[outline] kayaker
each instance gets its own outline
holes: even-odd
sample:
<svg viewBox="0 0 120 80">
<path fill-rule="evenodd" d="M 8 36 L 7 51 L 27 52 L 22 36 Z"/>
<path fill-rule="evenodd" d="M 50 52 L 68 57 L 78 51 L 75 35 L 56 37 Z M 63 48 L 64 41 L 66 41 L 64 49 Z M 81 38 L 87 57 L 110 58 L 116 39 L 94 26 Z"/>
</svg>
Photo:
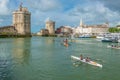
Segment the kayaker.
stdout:
<svg viewBox="0 0 120 80">
<path fill-rule="evenodd" d="M 80 58 L 80 60 L 83 60 L 83 57 L 81 53 Z"/>
<path fill-rule="evenodd" d="M 113 47 L 113 45 L 110 46 Z"/>
<path fill-rule="evenodd" d="M 67 37 L 64 41 L 64 45 L 68 45 L 68 42 Z"/>
<path fill-rule="evenodd" d="M 90 60 L 90 58 L 88 56 L 86 59 L 86 62 L 89 62 Z"/>
<path fill-rule="evenodd" d="M 68 41 L 66 37 L 65 43 L 68 44 Z"/>
</svg>

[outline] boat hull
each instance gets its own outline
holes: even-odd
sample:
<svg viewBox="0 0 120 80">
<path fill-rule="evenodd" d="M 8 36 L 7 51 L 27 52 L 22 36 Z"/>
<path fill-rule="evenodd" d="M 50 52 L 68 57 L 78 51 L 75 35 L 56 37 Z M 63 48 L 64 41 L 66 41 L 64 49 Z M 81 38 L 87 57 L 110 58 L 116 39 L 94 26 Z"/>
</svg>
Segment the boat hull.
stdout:
<svg viewBox="0 0 120 80">
<path fill-rule="evenodd" d="M 86 60 L 85 59 L 81 60 L 80 59 L 80 58 L 75 56 L 71 56 L 71 58 L 81 62 L 89 64 L 94 66 L 101 67 L 102 69 L 102 65 L 96 62 L 92 61 L 86 62 Z"/>
<path fill-rule="evenodd" d="M 102 42 L 112 42 L 112 40 L 102 40 Z"/>
</svg>

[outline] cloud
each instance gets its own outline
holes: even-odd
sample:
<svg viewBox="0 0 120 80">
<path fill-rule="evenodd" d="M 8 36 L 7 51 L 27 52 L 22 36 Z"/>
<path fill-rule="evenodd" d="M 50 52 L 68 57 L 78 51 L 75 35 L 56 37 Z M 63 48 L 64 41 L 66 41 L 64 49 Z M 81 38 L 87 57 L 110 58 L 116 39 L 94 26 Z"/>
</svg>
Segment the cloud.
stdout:
<svg viewBox="0 0 120 80">
<path fill-rule="evenodd" d="M 118 12 L 117 11 L 113 11 L 104 5 L 103 3 L 99 2 L 95 1 L 97 2 L 91 2 L 94 4 L 87 4 L 87 3 L 81 6 L 80 4 L 76 6 L 72 9 L 69 11 L 69 15 L 73 16 L 82 17 L 83 17 L 84 21 L 87 23 L 93 23 L 93 24 L 106 22 L 107 21 L 112 22 L 114 25 L 114 21 L 115 23 L 117 19 L 118 20 L 120 17 L 118 16 L 120 16 Z"/>
<path fill-rule="evenodd" d="M 103 4 L 111 10 L 120 12 L 120 8 L 119 3 L 120 5 L 120 0 L 99 0 L 99 2 L 103 3 Z M 98 2 L 98 0 L 92 0 L 97 2 Z"/>
<path fill-rule="evenodd" d="M 114 11 L 110 9 L 101 2 L 97 1 L 93 2 L 90 2 L 82 4 L 82 6 L 78 1 L 77 5 L 75 5 L 71 7 L 70 8 L 65 10 L 64 12 L 64 10 L 56 11 L 53 10 L 51 11 L 48 10 L 47 12 L 43 11 L 40 11 L 38 8 L 35 12 L 33 16 L 34 19 L 32 20 L 36 20 L 34 24 L 39 25 L 41 25 L 43 27 L 45 26 L 45 22 L 44 22 L 47 17 L 51 17 L 49 18 L 53 20 L 56 22 L 56 27 L 58 27 L 62 25 L 66 25 L 75 26 L 79 25 L 79 22 L 81 17 L 83 18 L 83 22 L 88 25 L 97 24 L 101 24 L 108 21 L 109 22 L 111 26 L 116 25 L 120 18 L 119 16 L 120 16 L 118 12 L 116 11 Z M 64 5 L 66 4 L 61 4 L 65 7 Z"/>
<path fill-rule="evenodd" d="M 7 4 L 8 6 L 9 0 L 0 0 L 0 15 L 8 15 L 10 13 L 10 9 L 9 11 Z"/>
<path fill-rule="evenodd" d="M 59 0 L 38 0 L 32 1 L 34 0 L 28 0 L 28 5 L 29 3 L 30 7 L 36 9 L 40 11 L 47 12 L 45 11 L 50 11 L 57 10 L 61 8 Z"/>
</svg>

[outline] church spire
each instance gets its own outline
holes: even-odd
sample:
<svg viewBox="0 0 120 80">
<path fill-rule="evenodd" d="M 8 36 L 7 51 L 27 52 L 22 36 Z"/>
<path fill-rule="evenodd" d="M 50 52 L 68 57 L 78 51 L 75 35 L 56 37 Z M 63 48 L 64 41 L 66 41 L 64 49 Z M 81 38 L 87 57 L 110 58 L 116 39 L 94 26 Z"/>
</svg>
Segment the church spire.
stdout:
<svg viewBox="0 0 120 80">
<path fill-rule="evenodd" d="M 83 27 L 83 22 L 81 17 L 80 22 L 80 27 Z"/>
</svg>

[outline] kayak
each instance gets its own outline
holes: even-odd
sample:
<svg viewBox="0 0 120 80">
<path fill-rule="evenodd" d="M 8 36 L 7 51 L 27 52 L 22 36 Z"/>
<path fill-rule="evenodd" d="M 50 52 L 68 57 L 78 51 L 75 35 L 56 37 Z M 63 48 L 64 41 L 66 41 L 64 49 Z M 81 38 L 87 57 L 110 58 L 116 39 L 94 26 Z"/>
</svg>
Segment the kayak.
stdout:
<svg viewBox="0 0 120 80">
<path fill-rule="evenodd" d="M 94 66 L 101 67 L 102 69 L 102 65 L 94 61 L 85 62 L 87 61 L 85 59 L 81 60 L 80 59 L 79 57 L 73 56 L 71 54 L 71 58 L 81 62 L 89 64 Z"/>
</svg>

